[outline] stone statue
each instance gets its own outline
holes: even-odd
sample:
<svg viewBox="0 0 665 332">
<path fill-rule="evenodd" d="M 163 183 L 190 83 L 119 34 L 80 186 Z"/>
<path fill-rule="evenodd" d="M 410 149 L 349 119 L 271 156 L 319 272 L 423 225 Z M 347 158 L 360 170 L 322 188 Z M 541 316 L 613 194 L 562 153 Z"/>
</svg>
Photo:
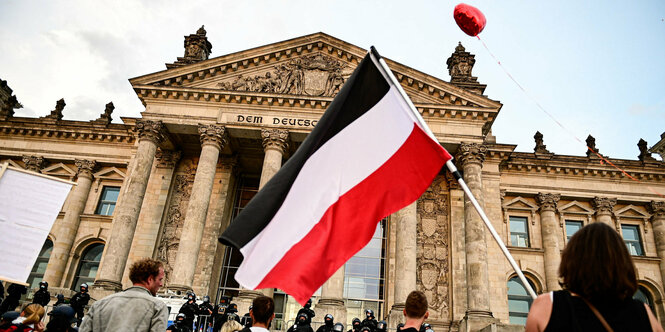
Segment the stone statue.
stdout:
<svg viewBox="0 0 665 332">
<path fill-rule="evenodd" d="M 589 135 L 588 136 L 586 140 L 586 144 L 589 149 L 586 152 L 587 157 L 592 157 L 597 155 L 595 154 L 600 152 L 599 151 L 596 147 L 595 139 L 593 136 Z"/>
<path fill-rule="evenodd" d="M 107 126 L 111 123 L 112 119 L 111 115 L 115 107 L 114 106 L 113 102 L 110 102 L 105 105 L 105 109 L 98 119 L 95 120 L 95 122 L 103 124 Z"/>
<path fill-rule="evenodd" d="M 57 121 L 58 121 L 62 120 L 63 116 L 63 110 L 66 105 L 64 98 L 62 98 L 56 102 L 56 105 L 54 110 L 52 110 L 50 114 L 45 117 L 45 118 L 49 119 L 53 119 Z"/>
<path fill-rule="evenodd" d="M 544 144 L 542 132 L 541 134 L 538 130 L 534 135 L 534 139 L 536 144 L 534 148 L 534 152 L 537 153 L 551 153 L 546 149 L 546 145 Z"/>
<path fill-rule="evenodd" d="M 655 161 L 656 159 L 652 157 L 651 153 L 648 151 L 647 142 L 641 138 L 638 143 L 637 145 L 639 149 L 640 153 L 637 158 L 641 161 Z"/>
</svg>

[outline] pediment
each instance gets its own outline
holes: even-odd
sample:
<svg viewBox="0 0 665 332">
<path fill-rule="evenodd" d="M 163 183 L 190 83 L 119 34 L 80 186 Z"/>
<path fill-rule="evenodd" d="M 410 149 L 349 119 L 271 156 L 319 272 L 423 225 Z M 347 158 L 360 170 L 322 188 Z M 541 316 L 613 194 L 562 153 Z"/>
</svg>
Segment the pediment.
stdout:
<svg viewBox="0 0 665 332">
<path fill-rule="evenodd" d="M 651 216 L 645 212 L 642 211 L 632 205 L 628 205 L 628 206 L 622 208 L 618 210 L 614 213 L 616 217 L 627 218 L 647 219 Z"/>
<path fill-rule="evenodd" d="M 595 211 L 587 207 L 576 201 L 572 201 L 572 202 L 566 204 L 559 207 L 558 209 L 559 213 L 564 214 L 576 214 L 591 215 L 595 213 Z"/>
<path fill-rule="evenodd" d="M 93 174 L 96 179 L 100 179 L 117 180 L 123 181 L 126 175 L 126 174 L 115 167 L 106 167 L 104 168 L 103 168 L 99 171 Z"/>
<path fill-rule="evenodd" d="M 323 108 L 339 90 L 368 51 L 323 33 L 316 33 L 310 35 L 234 53 L 136 78 L 129 80 L 144 103 L 147 98 L 167 98 L 202 99 L 208 101 L 233 100 L 274 100 L 278 98 L 297 98 L 323 101 Z M 421 108 L 433 108 L 445 106 L 459 107 L 466 110 L 481 109 L 498 112 L 501 104 L 484 96 L 471 92 L 445 81 L 423 73 L 390 60 L 385 60 L 415 104 Z"/>
<path fill-rule="evenodd" d="M 16 168 L 23 169 L 24 167 L 20 165 L 15 161 L 11 159 L 5 159 L 7 160 L 2 160 L 0 163 L 0 165 L 5 163 L 6 161 L 10 167 L 11 166 L 12 166 Z"/>
<path fill-rule="evenodd" d="M 502 206 L 504 209 L 515 210 L 523 210 L 536 211 L 538 208 L 538 206 L 521 197 L 517 197 L 503 204 Z"/>
<path fill-rule="evenodd" d="M 41 173 L 47 175 L 59 177 L 65 179 L 72 180 L 76 175 L 76 171 L 66 165 L 62 163 L 59 163 L 52 165 L 41 170 Z"/>
</svg>

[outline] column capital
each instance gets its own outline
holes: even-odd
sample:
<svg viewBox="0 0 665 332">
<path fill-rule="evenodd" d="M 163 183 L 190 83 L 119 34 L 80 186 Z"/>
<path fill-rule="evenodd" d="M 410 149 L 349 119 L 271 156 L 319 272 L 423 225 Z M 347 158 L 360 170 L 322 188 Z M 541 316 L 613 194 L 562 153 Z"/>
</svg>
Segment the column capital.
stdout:
<svg viewBox="0 0 665 332">
<path fill-rule="evenodd" d="M 208 145 L 212 145 L 220 150 L 224 147 L 228 140 L 228 135 L 224 126 L 212 124 L 199 124 L 198 129 L 202 146 Z"/>
<path fill-rule="evenodd" d="M 538 193 L 536 197 L 537 201 L 540 206 L 541 211 L 556 211 L 557 206 L 558 202 L 560 199 L 560 194 L 544 193 Z"/>
<path fill-rule="evenodd" d="M 461 143 L 456 154 L 455 159 L 458 160 L 459 164 L 463 167 L 469 164 L 476 164 L 480 165 L 484 162 L 487 149 L 486 145 L 475 143 Z"/>
<path fill-rule="evenodd" d="M 262 142 L 264 150 L 272 149 L 276 149 L 282 153 L 287 149 L 289 145 L 288 141 L 289 135 L 289 131 L 282 129 L 272 129 L 262 128 L 261 132 Z"/>
<path fill-rule="evenodd" d="M 135 127 L 138 134 L 139 140 L 148 140 L 158 145 L 165 140 L 166 129 L 162 121 L 157 121 L 137 119 Z"/>
<path fill-rule="evenodd" d="M 647 206 L 647 211 L 652 214 L 652 220 L 656 219 L 657 218 L 665 218 L 665 201 L 651 201 Z"/>
<path fill-rule="evenodd" d="M 25 164 L 25 169 L 39 173 L 41 169 L 44 165 L 44 158 L 40 156 L 35 156 L 23 155 L 22 160 Z"/>
<path fill-rule="evenodd" d="M 96 161 L 92 160 L 80 159 L 75 159 L 75 165 L 77 168 L 77 175 L 80 177 L 85 177 L 92 178 L 92 173 L 96 166 Z"/>
<path fill-rule="evenodd" d="M 611 214 L 613 211 L 613 209 L 617 202 L 617 198 L 599 197 L 595 197 L 592 201 L 592 205 L 596 210 L 596 214 Z"/>
<path fill-rule="evenodd" d="M 157 163 L 156 167 L 161 168 L 174 168 L 177 163 L 181 157 L 181 151 L 173 150 L 166 150 L 158 148 L 155 156 Z"/>
</svg>

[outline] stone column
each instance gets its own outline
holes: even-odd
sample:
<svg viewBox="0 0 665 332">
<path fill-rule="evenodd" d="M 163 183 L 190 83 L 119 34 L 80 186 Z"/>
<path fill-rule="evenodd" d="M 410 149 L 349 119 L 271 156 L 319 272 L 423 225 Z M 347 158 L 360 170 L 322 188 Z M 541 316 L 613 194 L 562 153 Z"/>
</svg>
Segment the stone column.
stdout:
<svg viewBox="0 0 665 332">
<path fill-rule="evenodd" d="M 58 226 L 53 249 L 43 279 L 49 283 L 52 287 L 60 287 L 64 273 L 78 229 L 80 221 L 80 216 L 84 209 L 90 190 L 92 182 L 92 172 L 96 165 L 95 161 L 75 159 L 75 164 L 77 167 L 77 183 L 69 195 L 67 208 L 63 219 Z"/>
<path fill-rule="evenodd" d="M 651 203 L 647 206 L 648 212 L 652 214 L 651 221 L 654 234 L 653 234 L 656 246 L 657 254 L 660 260 L 659 265 L 662 280 L 665 282 L 665 201 L 651 201 Z"/>
<path fill-rule="evenodd" d="M 617 202 L 617 198 L 596 197 L 592 200 L 592 204 L 596 211 L 596 222 L 602 222 L 618 230 L 618 226 L 612 221 L 612 217 L 613 209 Z"/>
<path fill-rule="evenodd" d="M 225 127 L 217 125 L 199 125 L 199 131 L 202 147 L 185 219 L 173 271 L 173 281 L 169 288 L 178 291 L 184 291 L 191 290 L 201 243 L 216 170 L 220 152 L 227 141 Z"/>
<path fill-rule="evenodd" d="M 544 250 L 544 256 L 545 272 L 547 291 L 552 291 L 560 289 L 558 281 L 558 269 L 561 257 L 560 248 L 558 242 L 558 224 L 556 218 L 555 213 L 560 196 L 559 194 L 549 194 L 539 193 L 536 197 L 537 201 L 540 206 L 540 214 L 542 241 L 542 246 Z"/>
<path fill-rule="evenodd" d="M 123 187 L 123 197 L 115 208 L 109 240 L 105 248 L 99 271 L 93 287 L 99 295 L 108 294 L 108 291 L 115 292 L 120 291 L 122 277 L 132 242 L 138 218 L 158 145 L 164 141 L 165 127 L 161 121 L 137 120 L 136 127 L 139 137 L 137 150 L 127 179 Z"/>
<path fill-rule="evenodd" d="M 403 311 L 406 298 L 410 292 L 417 289 L 417 200 L 397 212 L 393 215 L 396 219 L 395 225 L 396 229 L 395 273 L 394 290 L 394 303 L 390 311 L 389 320 L 389 326 L 395 326 L 399 323 L 404 323 Z"/>
<path fill-rule="evenodd" d="M 494 316 L 490 309 L 488 268 L 487 261 L 487 245 L 485 231 L 486 227 L 468 197 L 465 195 L 464 203 L 465 207 L 464 217 L 465 221 L 465 246 L 467 289 L 467 309 L 466 314 L 467 326 L 479 327 Z M 480 205 L 484 205 L 482 185 L 482 167 L 487 149 L 484 145 L 473 143 L 462 143 L 455 158 L 463 171 L 464 180 Z"/>
<path fill-rule="evenodd" d="M 341 322 L 346 325 L 346 317 L 347 313 L 343 297 L 344 289 L 344 283 L 345 267 L 343 264 L 323 285 L 321 291 L 321 295 L 315 307 L 316 317 L 321 317 L 317 319 L 323 320 L 324 315 L 329 313 L 333 315 L 335 322 Z"/>
</svg>

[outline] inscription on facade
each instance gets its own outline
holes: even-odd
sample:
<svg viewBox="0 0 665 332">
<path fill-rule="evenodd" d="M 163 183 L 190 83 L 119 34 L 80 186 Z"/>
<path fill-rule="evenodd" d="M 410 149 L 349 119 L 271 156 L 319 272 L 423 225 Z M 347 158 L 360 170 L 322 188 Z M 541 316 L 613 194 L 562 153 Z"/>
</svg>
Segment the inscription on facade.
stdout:
<svg viewBox="0 0 665 332">
<path fill-rule="evenodd" d="M 318 119 L 312 119 L 292 117 L 272 116 L 260 116 L 244 114 L 232 114 L 227 117 L 228 122 L 232 122 L 246 124 L 255 124 L 279 126 L 311 128 L 315 127 L 318 122 Z"/>
</svg>

